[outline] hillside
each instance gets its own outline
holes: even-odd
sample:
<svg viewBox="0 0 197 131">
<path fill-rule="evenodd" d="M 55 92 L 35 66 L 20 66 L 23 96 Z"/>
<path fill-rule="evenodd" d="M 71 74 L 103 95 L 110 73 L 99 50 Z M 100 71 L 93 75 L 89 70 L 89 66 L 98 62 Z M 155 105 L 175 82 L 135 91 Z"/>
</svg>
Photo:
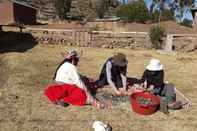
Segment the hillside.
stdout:
<svg viewBox="0 0 197 131">
<path fill-rule="evenodd" d="M 118 23 L 114 25 L 110 23 L 104 23 L 88 22 L 87 24 L 83 25 L 80 24 L 80 22 L 51 22 L 47 25 L 35 26 L 30 26 L 33 27 L 39 28 L 62 29 L 70 29 L 77 30 L 75 29 L 83 30 L 87 30 L 98 27 L 99 30 L 106 30 L 118 32 L 124 31 L 135 32 L 149 32 L 150 28 L 155 25 L 157 24 L 146 24 L 134 23 L 130 23 L 118 22 Z M 182 26 L 173 21 L 164 21 L 166 22 L 161 22 L 161 24 L 160 25 L 165 28 L 167 33 L 188 34 L 197 33 L 197 32 L 195 29 Z"/>
<path fill-rule="evenodd" d="M 87 30 L 91 28 L 95 28 L 98 24 L 99 28 L 98 30 L 103 30 L 122 31 L 135 31 L 148 32 L 152 26 L 157 25 L 155 24 L 146 24 L 134 23 L 130 23 L 118 22 L 115 26 L 111 24 L 105 23 L 88 23 L 84 25 L 81 25 L 82 22 L 54 22 L 55 17 L 56 19 L 56 14 L 54 4 L 54 0 L 18 0 L 16 1 L 24 2 L 38 9 L 38 20 L 48 20 L 50 19 L 49 25 L 40 26 L 36 26 L 36 27 L 45 28 L 65 29 L 80 29 Z M 88 7 L 92 6 L 91 3 L 94 3 L 98 0 L 85 0 L 87 1 L 81 0 L 72 0 L 72 4 L 69 16 L 78 17 L 84 16 L 88 18 L 95 15 L 95 12 L 90 8 Z M 182 26 L 172 21 L 164 21 L 166 22 L 161 22 L 161 26 L 165 28 L 167 33 L 196 33 L 197 31 L 193 29 Z M 110 8 L 112 13 L 114 8 Z"/>
<path fill-rule="evenodd" d="M 160 25 L 165 28 L 167 33 L 175 33 L 180 34 L 180 33 L 182 34 L 189 33 L 187 34 L 196 33 L 197 31 L 194 30 L 194 29 L 183 26 L 180 25 L 173 21 L 164 21 L 166 22 L 161 22 L 161 24 Z M 142 24 L 136 23 L 132 23 L 130 24 L 120 24 L 128 31 L 137 31 L 148 32 L 152 26 L 154 26 L 158 23 L 152 24 Z"/>
<path fill-rule="evenodd" d="M 68 17 L 72 18 L 73 19 L 79 19 L 83 18 L 88 19 L 94 17 L 96 17 L 96 11 L 95 13 L 96 4 L 98 4 L 98 0 L 72 0 L 70 7 L 71 7 L 69 12 L 68 13 Z M 52 19 L 57 18 L 56 15 L 57 15 L 55 9 L 55 0 L 17 0 L 15 1 L 23 2 L 27 4 L 37 8 L 38 10 L 38 18 L 41 19 Z M 108 0 L 109 8 L 109 9 L 105 14 L 106 16 L 110 16 L 114 14 L 115 8 L 117 7 L 118 3 L 118 1 L 114 0 L 115 1 Z"/>
</svg>

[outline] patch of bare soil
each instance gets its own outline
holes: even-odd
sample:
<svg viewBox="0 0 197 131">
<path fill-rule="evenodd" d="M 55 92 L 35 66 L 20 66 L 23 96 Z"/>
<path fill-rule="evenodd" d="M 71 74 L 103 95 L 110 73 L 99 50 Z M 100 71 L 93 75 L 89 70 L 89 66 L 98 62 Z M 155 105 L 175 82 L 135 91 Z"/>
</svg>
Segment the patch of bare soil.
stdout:
<svg viewBox="0 0 197 131">
<path fill-rule="evenodd" d="M 166 32 L 168 33 L 183 34 L 187 33 L 189 34 L 197 32 L 197 31 L 194 30 L 194 29 L 186 27 L 180 25 L 175 22 L 171 21 L 164 21 L 166 22 L 161 22 L 160 25 L 165 28 Z M 149 32 L 149 30 L 152 28 L 150 27 L 157 25 L 155 24 L 148 24 L 132 23 L 120 23 L 118 27 L 124 27 L 126 31 L 134 31 Z"/>
<path fill-rule="evenodd" d="M 75 22 L 53 22 L 45 25 L 41 25 L 31 26 L 32 27 L 40 28 L 53 29 L 67 29 L 70 30 L 68 29 L 73 30 L 84 30 L 88 29 L 86 25 L 83 25 L 79 23 L 81 22 L 77 22 L 73 21 Z"/>
</svg>

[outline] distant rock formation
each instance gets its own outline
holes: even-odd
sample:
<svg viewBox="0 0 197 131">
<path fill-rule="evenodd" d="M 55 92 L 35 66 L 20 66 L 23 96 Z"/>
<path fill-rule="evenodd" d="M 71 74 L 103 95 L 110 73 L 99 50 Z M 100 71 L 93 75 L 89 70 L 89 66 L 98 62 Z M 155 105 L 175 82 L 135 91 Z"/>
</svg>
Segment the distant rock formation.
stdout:
<svg viewBox="0 0 197 131">
<path fill-rule="evenodd" d="M 95 8 L 96 8 L 96 4 L 99 4 L 97 3 L 101 1 L 99 0 L 72 0 L 70 11 L 68 13 L 68 17 L 74 19 L 81 19 L 79 20 L 86 19 L 91 19 L 96 17 L 97 16 Z M 57 15 L 56 13 L 55 4 L 55 0 L 16 0 L 20 2 L 24 2 L 27 4 L 37 8 L 38 10 L 38 19 L 55 19 Z M 106 17 L 113 16 L 115 13 L 116 8 L 118 5 L 118 0 L 106 0 L 107 3 L 109 7 L 107 11 L 106 10 L 105 15 Z M 2 0 L 0 0 L 0 1 L 4 1 Z"/>
<path fill-rule="evenodd" d="M 69 15 L 70 17 L 75 18 L 83 18 L 88 19 L 95 18 L 97 16 L 96 11 L 96 6 L 100 0 L 72 0 L 71 11 L 70 9 Z M 105 15 L 106 17 L 110 16 L 113 16 L 115 13 L 116 8 L 118 5 L 118 1 L 116 0 L 106 0 L 107 3 L 109 7 L 107 11 L 106 10 Z M 103 8 L 104 10 L 104 7 Z"/>
<path fill-rule="evenodd" d="M 69 13 L 69 17 L 79 19 L 84 18 L 88 18 L 95 17 L 96 15 L 94 9 L 93 4 L 95 0 L 72 0 L 71 8 Z"/>
</svg>

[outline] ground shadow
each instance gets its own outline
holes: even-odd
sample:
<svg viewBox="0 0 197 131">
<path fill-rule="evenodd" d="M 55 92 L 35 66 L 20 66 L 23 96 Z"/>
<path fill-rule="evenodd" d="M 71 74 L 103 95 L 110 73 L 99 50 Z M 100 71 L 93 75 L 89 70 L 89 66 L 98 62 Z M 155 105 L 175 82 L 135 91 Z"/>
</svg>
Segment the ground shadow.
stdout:
<svg viewBox="0 0 197 131">
<path fill-rule="evenodd" d="M 28 50 L 29 49 L 33 48 L 37 43 L 35 39 L 31 34 L 27 33 L 18 32 L 14 32 L 8 31 L 10 32 L 0 32 L 0 53 L 15 52 L 24 52 Z"/>
<path fill-rule="evenodd" d="M 88 89 L 90 93 L 94 96 L 95 96 L 98 88 L 97 89 L 96 81 L 91 79 L 91 78 L 88 77 L 84 75 L 80 75 L 81 78 L 84 83 Z"/>
<path fill-rule="evenodd" d="M 133 86 L 135 84 L 140 84 L 141 83 L 141 79 L 129 77 L 127 77 L 127 86 Z"/>
</svg>

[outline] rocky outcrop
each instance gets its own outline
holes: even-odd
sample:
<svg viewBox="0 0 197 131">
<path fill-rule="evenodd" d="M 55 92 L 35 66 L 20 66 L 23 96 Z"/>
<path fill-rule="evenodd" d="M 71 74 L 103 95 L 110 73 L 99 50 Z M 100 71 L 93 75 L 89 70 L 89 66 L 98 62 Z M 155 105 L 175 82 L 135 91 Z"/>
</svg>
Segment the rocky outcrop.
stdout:
<svg viewBox="0 0 197 131">
<path fill-rule="evenodd" d="M 97 17 L 97 13 L 96 10 L 97 6 L 101 6 L 99 4 L 100 1 L 101 3 L 101 0 L 72 0 L 72 2 L 71 9 L 69 13 L 70 17 L 74 18 L 85 19 L 90 19 L 90 20 Z M 116 8 L 119 4 L 117 0 L 106 0 L 106 5 L 108 8 L 105 13 L 104 16 L 106 17 L 110 17 L 114 15 L 115 13 Z M 103 9 L 104 11 L 104 7 L 100 7 Z"/>
<path fill-rule="evenodd" d="M 95 14 L 94 10 L 92 6 L 92 0 L 72 0 L 71 8 L 69 14 L 70 17 L 78 19 L 77 18 L 81 19 L 80 18 L 86 17 L 87 18 L 96 16 L 95 15 Z"/>
</svg>

